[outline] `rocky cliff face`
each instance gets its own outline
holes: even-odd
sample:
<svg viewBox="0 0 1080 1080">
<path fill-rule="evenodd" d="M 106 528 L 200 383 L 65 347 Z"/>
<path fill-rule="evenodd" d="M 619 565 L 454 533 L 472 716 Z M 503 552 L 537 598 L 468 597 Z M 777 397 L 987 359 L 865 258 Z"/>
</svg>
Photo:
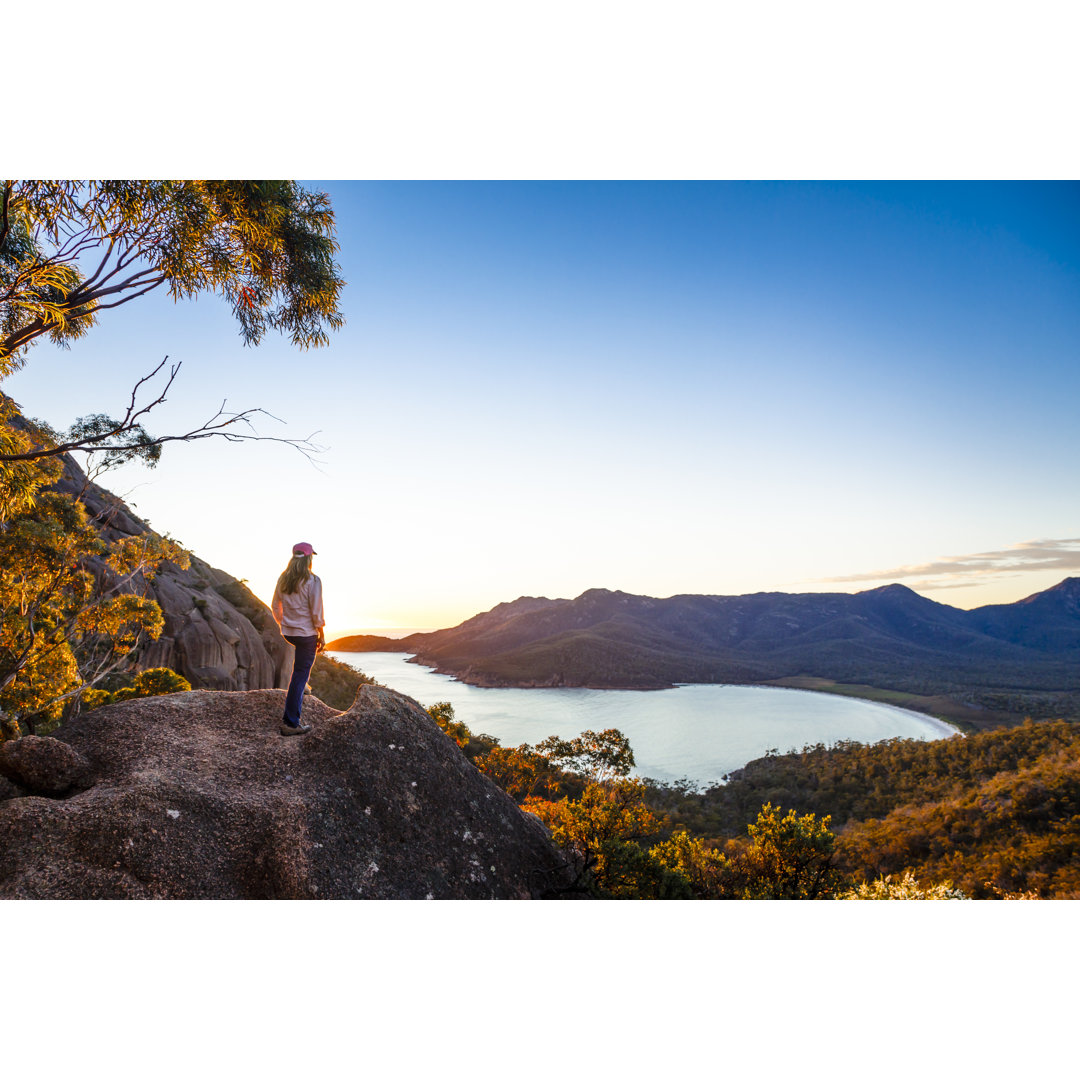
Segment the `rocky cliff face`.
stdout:
<svg viewBox="0 0 1080 1080">
<path fill-rule="evenodd" d="M 283 738 L 277 733 L 285 694 L 279 690 L 185 693 L 128 701 L 80 715 L 52 738 L 23 737 L 0 748 L 0 898 L 436 899 L 533 898 L 556 895 L 569 879 L 543 825 L 475 769 L 415 701 L 383 687 L 363 686 L 350 710 L 340 714 L 308 695 L 303 714 L 315 727 L 308 736 Z"/>
<path fill-rule="evenodd" d="M 245 690 L 287 687 L 291 673 L 292 649 L 283 640 L 268 608 L 240 581 L 193 556 L 188 570 L 167 563 L 150 582 L 139 584 L 163 609 L 165 620 L 164 634 L 141 653 L 138 668 L 168 667 L 187 678 L 195 688 Z M 87 510 L 106 540 L 154 532 L 119 499 L 87 479 L 84 473 L 69 455 L 64 457 L 64 474 L 57 486 L 60 491 L 81 496 Z"/>
</svg>

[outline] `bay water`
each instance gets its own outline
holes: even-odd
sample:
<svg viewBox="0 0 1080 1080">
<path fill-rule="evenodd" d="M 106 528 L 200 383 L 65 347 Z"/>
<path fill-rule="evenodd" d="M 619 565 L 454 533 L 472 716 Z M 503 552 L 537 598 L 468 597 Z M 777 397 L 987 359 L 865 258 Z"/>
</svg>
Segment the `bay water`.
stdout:
<svg viewBox="0 0 1080 1080">
<path fill-rule="evenodd" d="M 636 759 L 635 775 L 670 781 L 686 778 L 703 787 L 721 781 L 724 775 L 771 750 L 783 753 L 818 743 L 852 740 L 868 744 L 895 737 L 931 740 L 958 734 L 952 726 L 922 714 L 883 704 L 818 692 L 770 687 L 694 683 L 660 691 L 604 690 L 577 688 L 479 688 L 410 662 L 404 653 L 329 653 L 333 658 L 357 668 L 384 685 L 412 697 L 425 707 L 447 700 L 453 705 L 456 719 L 465 723 L 473 733 L 495 735 L 505 747 L 537 742 L 551 735 L 570 739 L 585 730 L 619 729 L 629 740 Z"/>
</svg>

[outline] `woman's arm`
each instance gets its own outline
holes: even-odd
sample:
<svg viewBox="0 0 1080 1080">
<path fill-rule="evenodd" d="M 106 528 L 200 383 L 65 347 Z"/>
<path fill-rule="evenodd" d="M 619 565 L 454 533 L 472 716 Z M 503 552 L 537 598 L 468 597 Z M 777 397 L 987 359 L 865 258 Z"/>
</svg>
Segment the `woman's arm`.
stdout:
<svg viewBox="0 0 1080 1080">
<path fill-rule="evenodd" d="M 284 614 L 280 583 L 280 578 L 278 579 L 272 599 L 271 611 L 279 627 L 282 625 Z"/>
<path fill-rule="evenodd" d="M 312 574 L 312 588 L 310 596 L 311 617 L 312 625 L 316 628 L 318 641 L 316 646 L 317 652 L 323 651 L 325 647 L 324 627 L 325 623 L 322 596 L 321 580 L 316 576 Z"/>
</svg>

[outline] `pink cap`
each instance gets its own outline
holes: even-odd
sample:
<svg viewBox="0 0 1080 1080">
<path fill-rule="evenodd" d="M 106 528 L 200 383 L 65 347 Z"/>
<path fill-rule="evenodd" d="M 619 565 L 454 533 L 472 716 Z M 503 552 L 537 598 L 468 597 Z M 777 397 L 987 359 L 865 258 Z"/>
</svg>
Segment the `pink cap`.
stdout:
<svg viewBox="0 0 1080 1080">
<path fill-rule="evenodd" d="M 292 551 L 293 556 L 311 556 L 318 553 L 313 551 L 312 544 L 306 542 L 294 544 Z"/>
</svg>

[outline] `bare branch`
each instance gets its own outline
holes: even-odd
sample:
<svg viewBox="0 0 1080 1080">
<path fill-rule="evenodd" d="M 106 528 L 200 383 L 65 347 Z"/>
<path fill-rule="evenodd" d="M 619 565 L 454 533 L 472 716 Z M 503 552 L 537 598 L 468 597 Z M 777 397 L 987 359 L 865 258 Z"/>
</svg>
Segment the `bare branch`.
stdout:
<svg viewBox="0 0 1080 1080">
<path fill-rule="evenodd" d="M 138 392 L 142 385 L 157 375 L 168 361 L 168 355 L 166 355 L 160 364 L 147 375 L 143 377 L 138 381 L 133 389 L 124 422 L 128 423 L 140 415 L 149 411 L 158 404 L 163 403 L 166 399 L 166 395 L 171 387 L 182 365 L 182 361 L 177 363 L 171 368 L 169 377 L 163 390 L 157 399 L 137 412 L 134 411 Z"/>
<path fill-rule="evenodd" d="M 232 415 L 217 425 L 209 421 L 205 424 L 183 435 L 167 436 L 153 439 L 148 445 L 162 445 L 169 442 L 178 441 L 188 442 L 218 436 L 231 442 L 270 441 L 293 447 L 311 461 L 315 455 L 325 452 L 325 448 L 311 442 L 318 430 L 306 439 L 296 439 L 228 431 L 222 430 L 240 421 L 252 427 L 249 417 L 260 414 L 276 420 L 277 418 L 261 408 L 252 408 Z"/>
<path fill-rule="evenodd" d="M 172 442 L 189 442 L 212 437 L 220 437 L 230 442 L 253 441 L 272 441 L 293 447 L 314 464 L 314 456 L 323 453 L 325 449 L 313 441 L 318 431 L 303 439 L 259 435 L 252 422 L 253 417 L 260 415 L 279 423 L 285 422 L 262 408 L 251 408 L 232 413 L 226 410 L 227 401 L 223 401 L 216 412 L 201 425 L 183 434 L 149 437 L 141 427 L 141 418 L 163 403 L 179 372 L 183 362 L 172 365 L 163 390 L 155 399 L 141 407 L 136 407 L 139 390 L 163 369 L 168 360 L 168 355 L 156 368 L 137 382 L 133 390 L 123 419 L 114 422 L 108 430 L 78 438 L 72 438 L 53 447 L 39 447 L 19 453 L 0 454 L 0 463 L 37 460 L 77 451 L 88 454 L 131 451 L 137 453 Z M 231 430 L 239 425 L 248 427 L 249 431 Z M 131 441 L 123 442 L 125 435 L 131 436 Z"/>
</svg>

